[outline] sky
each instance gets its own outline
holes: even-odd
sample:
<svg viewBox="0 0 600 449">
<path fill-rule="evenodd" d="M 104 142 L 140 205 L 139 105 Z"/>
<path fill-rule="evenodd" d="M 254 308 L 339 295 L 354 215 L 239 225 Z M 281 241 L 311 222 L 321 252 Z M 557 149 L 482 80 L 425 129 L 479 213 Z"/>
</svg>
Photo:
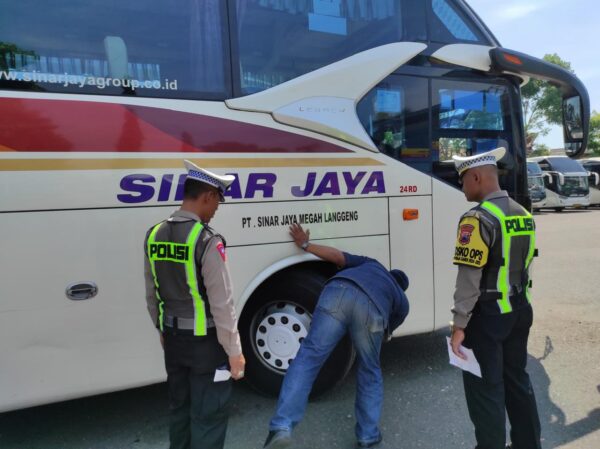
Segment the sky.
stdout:
<svg viewBox="0 0 600 449">
<path fill-rule="evenodd" d="M 590 95 L 591 109 L 600 112 L 600 0 L 466 0 L 487 25 L 503 47 L 541 58 L 547 53 L 556 53 L 564 60 L 568 61 L 578 77 L 582 80 Z M 548 136 L 540 138 L 539 142 L 547 145 L 551 148 L 563 148 L 562 127 L 554 127 Z"/>
</svg>

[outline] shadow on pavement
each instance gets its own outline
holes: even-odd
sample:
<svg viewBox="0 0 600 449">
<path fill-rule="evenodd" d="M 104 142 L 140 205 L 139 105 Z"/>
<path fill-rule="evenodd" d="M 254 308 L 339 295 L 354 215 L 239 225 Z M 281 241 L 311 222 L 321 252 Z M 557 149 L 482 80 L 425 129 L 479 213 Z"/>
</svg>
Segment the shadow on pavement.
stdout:
<svg viewBox="0 0 600 449">
<path fill-rule="evenodd" d="M 561 408 L 554 403 L 550 397 L 550 391 L 551 381 L 542 363 L 553 351 L 552 339 L 547 335 L 544 354 L 540 359 L 529 356 L 528 367 L 536 396 L 542 428 L 543 448 L 548 449 L 554 449 L 583 437 L 600 429 L 600 407 L 591 410 L 586 417 L 574 422 L 567 424 L 565 414 Z M 590 390 L 589 394 L 600 394 L 600 384 L 595 392 Z"/>
<path fill-rule="evenodd" d="M 451 448 L 472 449 L 475 445 L 472 427 L 467 414 L 460 371 L 448 365 L 444 331 L 431 334 L 398 338 L 383 346 L 382 355 L 385 394 L 381 427 L 385 438 L 379 449 L 446 449 Z M 152 386 L 0 414 L 0 447 L 10 449 L 124 449 L 155 449 L 168 447 L 168 417 L 166 384 Z M 306 416 L 294 433 L 295 449 L 355 448 L 354 431 L 354 401 L 355 377 L 353 372 L 341 386 L 310 403 Z M 600 429 L 600 407 L 590 411 L 586 418 L 567 424 L 565 413 L 550 398 L 550 381 L 542 362 L 552 354 L 552 341 L 547 337 L 545 354 L 540 359 L 529 357 L 529 370 L 537 397 L 542 425 L 543 448 L 555 449 Z M 267 433 L 268 422 L 276 403 L 275 399 L 260 396 L 243 384 L 236 384 L 226 444 L 226 449 L 240 449 L 261 448 Z"/>
</svg>

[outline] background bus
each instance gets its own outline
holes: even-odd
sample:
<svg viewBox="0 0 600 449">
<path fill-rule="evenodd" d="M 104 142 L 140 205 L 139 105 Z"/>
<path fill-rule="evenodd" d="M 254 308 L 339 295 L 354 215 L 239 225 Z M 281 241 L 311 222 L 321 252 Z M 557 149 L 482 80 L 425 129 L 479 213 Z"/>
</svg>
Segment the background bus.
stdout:
<svg viewBox="0 0 600 449">
<path fill-rule="evenodd" d="M 531 200 L 532 210 L 538 210 L 545 206 L 546 193 L 544 182 L 544 174 L 537 162 L 527 160 L 528 184 L 528 189 Z"/>
<path fill-rule="evenodd" d="M 545 208 L 552 208 L 557 211 L 562 211 L 566 207 L 587 207 L 590 203 L 589 191 L 590 193 L 588 178 L 589 174 L 583 167 L 580 162 L 565 156 L 545 156 L 530 158 L 530 160 L 538 163 L 543 172 L 551 176 L 544 178 L 546 190 L 546 199 Z"/>
<path fill-rule="evenodd" d="M 45 1 L 0 1 L 0 207 L 4 240 L 0 258 L 0 350 L 3 367 L 0 389 L 0 411 L 158 382 L 165 378 L 161 349 L 145 310 L 142 276 L 143 238 L 147 229 L 167 216 L 181 199 L 184 157 L 212 170 L 237 176 L 213 226 L 226 236 L 247 365 L 246 380 L 259 390 L 274 394 L 308 327 L 317 294 L 333 268 L 295 249 L 286 230 L 292 221 L 305 223 L 314 239 L 404 269 L 410 277 L 411 315 L 399 331 L 404 334 L 427 332 L 447 326 L 455 277 L 452 256 L 458 218 L 467 208 L 450 156 L 472 154 L 502 145 L 509 151 L 501 171 L 501 185 L 519 202 L 529 208 L 520 85 L 534 75 L 560 86 L 569 120 L 564 123 L 567 149 L 574 156 L 586 149 L 590 104 L 584 85 L 568 71 L 502 47 L 465 2 L 450 0 L 281 1 L 261 0 L 143 0 L 117 1 L 57 0 L 49 13 Z M 344 340 L 317 379 L 317 391 L 331 387 L 345 375 L 354 360 L 351 343 Z"/>
<path fill-rule="evenodd" d="M 584 169 L 590 173 L 589 181 L 590 189 L 590 206 L 596 206 L 600 205 L 600 186 L 598 182 L 600 175 L 600 158 L 596 157 L 597 158 L 592 158 L 584 159 L 580 161 Z"/>
</svg>

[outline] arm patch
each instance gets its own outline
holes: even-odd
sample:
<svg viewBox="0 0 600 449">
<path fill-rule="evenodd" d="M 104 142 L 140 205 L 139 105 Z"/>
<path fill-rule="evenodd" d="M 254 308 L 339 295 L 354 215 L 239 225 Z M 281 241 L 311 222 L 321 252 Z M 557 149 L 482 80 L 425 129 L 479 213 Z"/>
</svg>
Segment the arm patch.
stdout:
<svg viewBox="0 0 600 449">
<path fill-rule="evenodd" d="M 480 268 L 486 265 L 489 253 L 489 249 L 481 236 L 480 223 L 478 218 L 474 216 L 467 216 L 462 218 L 459 224 L 457 239 L 453 261 L 454 264 L 464 265 Z"/>
</svg>

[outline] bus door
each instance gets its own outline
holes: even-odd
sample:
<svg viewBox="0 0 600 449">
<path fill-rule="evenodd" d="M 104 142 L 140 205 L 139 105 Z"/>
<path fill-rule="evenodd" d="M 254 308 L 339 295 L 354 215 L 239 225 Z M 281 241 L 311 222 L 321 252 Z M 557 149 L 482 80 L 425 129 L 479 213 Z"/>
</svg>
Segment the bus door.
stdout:
<svg viewBox="0 0 600 449">
<path fill-rule="evenodd" d="M 431 155 L 428 143 L 429 122 L 428 83 L 427 78 L 391 74 L 365 95 L 358 104 L 357 111 L 360 121 L 379 151 L 390 158 L 389 166 L 395 171 L 389 194 L 390 258 L 391 267 L 405 270 L 410 279 L 410 286 L 407 293 L 411 304 L 409 319 L 398 331 L 402 334 L 430 331 L 434 328 L 435 314 L 434 295 L 433 243 L 432 235 L 433 221 L 431 190 L 431 177 L 429 171 Z"/>
<path fill-rule="evenodd" d="M 518 144 L 517 112 L 519 108 L 518 87 L 503 79 L 487 77 L 461 80 L 456 77 L 431 77 L 434 72 L 431 68 L 411 66 L 387 77 L 365 96 L 358 105 L 357 109 L 360 120 L 375 144 L 381 152 L 426 175 L 431 183 L 432 232 L 430 242 L 418 244 L 420 248 L 432 248 L 434 256 L 428 265 L 435 293 L 434 320 L 436 327 L 446 321 L 456 274 L 446 268 L 452 265 L 453 246 L 456 236 L 456 225 L 461 215 L 471 207 L 465 200 L 452 159 L 453 155 L 474 155 L 502 146 L 507 149 L 508 155 L 500 171 L 500 183 L 512 196 L 529 208 L 525 166 L 518 168 L 516 164 L 524 164 L 523 146 Z M 395 241 L 401 242 L 404 226 L 401 209 L 408 208 L 406 198 L 390 200 L 390 232 L 393 249 Z M 392 251 L 393 257 L 405 257 L 400 245 L 399 252 Z M 417 254 L 422 257 L 422 251 L 417 250 Z M 435 219 L 444 216 L 444 221 Z"/>
</svg>

